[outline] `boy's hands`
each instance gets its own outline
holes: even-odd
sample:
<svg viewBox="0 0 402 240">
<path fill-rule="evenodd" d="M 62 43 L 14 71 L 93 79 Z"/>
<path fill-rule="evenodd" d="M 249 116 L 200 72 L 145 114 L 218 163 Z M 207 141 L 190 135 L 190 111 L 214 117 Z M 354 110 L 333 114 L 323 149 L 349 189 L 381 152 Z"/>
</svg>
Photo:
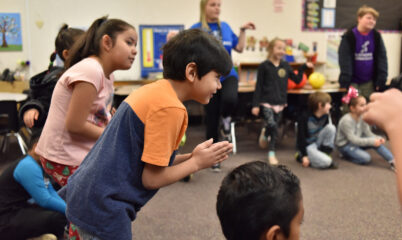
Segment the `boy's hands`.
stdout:
<svg viewBox="0 0 402 240">
<path fill-rule="evenodd" d="M 253 115 L 258 116 L 260 111 L 260 108 L 258 107 L 253 107 L 251 111 Z"/>
<path fill-rule="evenodd" d="M 34 121 L 38 119 L 39 115 L 39 111 L 37 109 L 33 108 L 28 110 L 24 113 L 24 114 L 23 118 L 25 126 L 29 128 L 32 128 L 34 125 Z"/>
<path fill-rule="evenodd" d="M 215 164 L 219 163 L 227 159 L 230 152 L 232 152 L 233 145 L 227 141 L 220 142 L 216 143 L 213 143 L 213 139 L 210 139 L 198 145 L 193 149 L 192 156 L 193 157 L 198 169 L 199 170 L 210 167 Z"/>
</svg>

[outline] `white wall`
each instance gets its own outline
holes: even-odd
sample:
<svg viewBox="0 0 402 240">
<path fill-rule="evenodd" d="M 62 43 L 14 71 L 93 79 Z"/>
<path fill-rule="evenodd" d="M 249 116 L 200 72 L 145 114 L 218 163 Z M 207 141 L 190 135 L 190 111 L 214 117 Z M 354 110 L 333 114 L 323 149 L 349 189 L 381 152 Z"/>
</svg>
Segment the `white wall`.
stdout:
<svg viewBox="0 0 402 240">
<path fill-rule="evenodd" d="M 0 70 L 8 67 L 14 69 L 18 60 L 31 60 L 30 75 L 35 74 L 45 69 L 49 62 L 50 53 L 54 51 L 54 40 L 59 28 L 64 22 L 73 27 L 88 27 L 94 19 L 107 14 L 113 18 L 121 18 L 137 27 L 141 24 L 184 24 L 187 29 L 199 19 L 199 0 L 121 0 L 117 1 L 93 0 L 0 0 L 3 12 L 20 12 L 21 16 L 23 43 L 23 52 L 0 52 Z M 280 14 L 273 11 L 273 0 L 255 0 L 251 1 L 235 0 L 222 0 L 222 6 L 221 19 L 228 22 L 237 34 L 240 27 L 245 21 L 254 21 L 258 30 L 246 32 L 253 35 L 258 39 L 265 35 L 270 39 L 276 36 L 283 38 L 291 38 L 296 44 L 301 41 L 310 46 L 314 40 L 318 42 L 318 61 L 326 61 L 326 33 L 320 32 L 301 32 L 301 19 L 302 5 L 301 0 L 284 0 L 283 10 Z M 387 48 L 390 78 L 399 74 L 401 47 L 401 33 L 382 33 Z M 138 57 L 130 70 L 117 72 L 115 77 L 119 80 L 135 80 L 140 78 L 140 61 Z M 233 54 L 234 63 L 244 61 L 260 61 L 264 58 L 265 54 L 246 52 L 242 54 Z M 39 28 L 36 24 L 37 21 L 43 21 L 43 27 Z"/>
</svg>

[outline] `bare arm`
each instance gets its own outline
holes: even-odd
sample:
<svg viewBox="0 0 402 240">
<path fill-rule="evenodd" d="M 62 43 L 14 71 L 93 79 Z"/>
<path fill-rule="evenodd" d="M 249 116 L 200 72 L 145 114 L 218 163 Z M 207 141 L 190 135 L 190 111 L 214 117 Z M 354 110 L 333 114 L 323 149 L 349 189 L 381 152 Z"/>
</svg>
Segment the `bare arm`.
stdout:
<svg viewBox="0 0 402 240">
<path fill-rule="evenodd" d="M 402 205 L 402 134 L 402 129 L 401 125 L 402 119 L 402 93 L 398 90 L 392 89 L 382 93 L 375 93 L 371 95 L 370 99 L 371 101 L 368 105 L 368 110 L 364 115 L 363 119 L 370 124 L 377 124 L 380 128 L 385 130 L 388 135 L 390 140 L 391 148 L 393 154 L 395 158 L 396 173 L 397 181 L 398 193 L 400 204 Z"/>
<path fill-rule="evenodd" d="M 174 160 L 173 165 L 175 165 L 183 162 L 191 158 L 191 153 L 188 153 L 184 154 L 180 154 L 176 155 L 175 159 Z"/>
<path fill-rule="evenodd" d="M 103 128 L 95 125 L 87 121 L 87 118 L 90 112 L 91 107 L 96 98 L 97 94 L 95 87 L 91 84 L 86 82 L 78 82 L 74 84 L 74 88 L 68 109 L 66 119 L 66 127 L 69 132 L 72 133 L 78 134 L 85 137 L 96 140 L 103 133 Z"/>
<path fill-rule="evenodd" d="M 246 22 L 240 29 L 240 32 L 238 38 L 238 43 L 235 48 L 236 51 L 241 53 L 243 50 L 245 46 L 246 39 L 246 35 L 245 31 L 248 29 L 250 29 L 254 30 L 255 28 L 255 27 L 254 23 L 250 22 Z"/>
<path fill-rule="evenodd" d="M 168 185 L 178 181 L 183 178 L 190 174 L 205 168 L 211 167 L 212 165 L 223 161 L 228 158 L 228 153 L 232 151 L 233 145 L 226 141 L 213 144 L 211 139 L 198 145 L 193 151 L 190 158 L 186 161 L 180 163 L 169 167 L 165 167 L 149 164 L 145 164 L 142 176 L 142 181 L 145 188 L 150 189 L 157 189 Z"/>
</svg>

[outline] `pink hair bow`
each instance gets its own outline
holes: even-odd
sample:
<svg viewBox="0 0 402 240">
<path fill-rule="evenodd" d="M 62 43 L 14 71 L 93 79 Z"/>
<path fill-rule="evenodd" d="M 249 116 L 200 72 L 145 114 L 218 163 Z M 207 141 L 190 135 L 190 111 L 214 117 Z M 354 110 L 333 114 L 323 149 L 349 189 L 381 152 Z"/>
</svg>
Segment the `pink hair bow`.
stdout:
<svg viewBox="0 0 402 240">
<path fill-rule="evenodd" d="M 357 89 L 352 86 L 350 86 L 348 91 L 346 95 L 342 98 L 342 102 L 346 104 L 350 104 L 349 103 L 352 98 L 355 98 L 359 96 L 358 91 Z"/>
</svg>

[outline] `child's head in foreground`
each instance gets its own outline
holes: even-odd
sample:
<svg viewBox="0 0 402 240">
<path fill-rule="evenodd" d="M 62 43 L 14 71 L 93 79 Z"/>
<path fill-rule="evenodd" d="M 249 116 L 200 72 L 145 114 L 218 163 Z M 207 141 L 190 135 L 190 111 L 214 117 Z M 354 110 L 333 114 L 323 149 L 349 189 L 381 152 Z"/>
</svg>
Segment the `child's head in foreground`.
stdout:
<svg viewBox="0 0 402 240">
<path fill-rule="evenodd" d="M 241 165 L 228 174 L 222 182 L 217 199 L 217 212 L 224 235 L 229 240 L 291 239 L 299 239 L 299 229 L 303 218 L 304 210 L 299 179 L 286 167 L 282 165 L 277 166 L 273 166 L 261 161 L 256 161 Z"/>
<path fill-rule="evenodd" d="M 316 91 L 316 92 L 313 93 L 309 95 L 308 100 L 308 108 L 310 112 L 315 114 L 319 112 L 323 114 L 328 114 L 331 107 L 331 101 L 332 101 L 331 97 L 328 93 Z"/>
<path fill-rule="evenodd" d="M 232 62 L 228 53 L 220 42 L 202 30 L 196 29 L 188 29 L 180 32 L 168 41 L 163 47 L 163 74 L 164 78 L 173 80 L 182 81 L 186 81 L 186 69 L 190 63 L 195 63 L 197 76 L 200 80 L 205 75 L 212 71 L 213 71 L 222 76 L 228 75 L 232 67 Z"/>
</svg>

